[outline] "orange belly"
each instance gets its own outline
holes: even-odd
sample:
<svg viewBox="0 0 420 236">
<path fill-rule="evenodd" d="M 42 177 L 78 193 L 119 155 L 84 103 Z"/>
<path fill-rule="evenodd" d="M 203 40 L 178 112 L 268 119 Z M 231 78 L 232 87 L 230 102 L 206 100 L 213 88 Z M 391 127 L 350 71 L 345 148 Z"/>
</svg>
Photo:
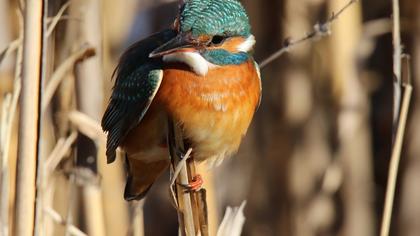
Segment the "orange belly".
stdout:
<svg viewBox="0 0 420 236">
<path fill-rule="evenodd" d="M 190 71 L 184 66 L 178 64 L 167 67 L 164 71 L 163 81 L 157 94 L 155 100 L 157 106 L 162 106 L 166 111 L 176 122 L 182 126 L 186 138 L 191 142 L 195 157 L 197 160 L 201 161 L 209 159 L 218 160 L 231 155 L 237 151 L 242 138 L 245 134 L 251 121 L 260 97 L 260 79 L 252 61 L 251 60 L 241 65 L 235 65 L 219 67 L 211 69 L 205 77 L 199 76 Z"/>
</svg>

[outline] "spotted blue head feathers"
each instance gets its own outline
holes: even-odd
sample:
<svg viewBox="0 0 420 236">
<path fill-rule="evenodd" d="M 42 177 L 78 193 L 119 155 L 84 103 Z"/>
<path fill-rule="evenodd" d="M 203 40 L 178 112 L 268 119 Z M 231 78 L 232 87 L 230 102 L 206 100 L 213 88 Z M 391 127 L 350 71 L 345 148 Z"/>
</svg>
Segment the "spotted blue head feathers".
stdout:
<svg viewBox="0 0 420 236">
<path fill-rule="evenodd" d="M 192 32 L 192 36 L 209 35 L 245 36 L 250 35 L 250 29 L 249 20 L 245 10 L 241 4 L 241 3 L 236 0 L 187 0 L 181 9 L 180 20 L 180 28 L 182 32 Z"/>
</svg>

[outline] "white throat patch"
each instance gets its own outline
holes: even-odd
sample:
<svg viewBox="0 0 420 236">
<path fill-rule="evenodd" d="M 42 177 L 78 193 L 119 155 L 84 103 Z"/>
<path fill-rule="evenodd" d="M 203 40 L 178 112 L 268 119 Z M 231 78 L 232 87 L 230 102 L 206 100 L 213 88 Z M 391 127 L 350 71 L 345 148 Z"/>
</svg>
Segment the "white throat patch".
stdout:
<svg viewBox="0 0 420 236">
<path fill-rule="evenodd" d="M 212 68 L 217 67 L 218 66 L 209 62 L 197 52 L 177 52 L 179 53 L 168 54 L 163 57 L 163 61 L 168 62 L 181 62 L 187 64 L 197 75 L 204 76 L 208 73 L 208 70 Z"/>
<path fill-rule="evenodd" d="M 246 40 L 237 47 L 237 50 L 241 52 L 248 52 L 253 49 L 254 46 L 256 42 L 255 37 L 252 35 L 251 35 L 247 37 Z"/>
</svg>

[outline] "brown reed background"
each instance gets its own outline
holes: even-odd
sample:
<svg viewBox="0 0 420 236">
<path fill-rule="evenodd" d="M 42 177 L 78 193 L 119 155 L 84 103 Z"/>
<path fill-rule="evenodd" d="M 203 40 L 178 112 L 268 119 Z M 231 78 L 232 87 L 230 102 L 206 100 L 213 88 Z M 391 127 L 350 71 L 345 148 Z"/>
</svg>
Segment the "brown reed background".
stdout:
<svg viewBox="0 0 420 236">
<path fill-rule="evenodd" d="M 210 173 L 206 173 L 211 235 L 214 234 L 227 206 L 238 206 L 246 199 L 244 235 L 334 235 L 365 236 L 378 235 L 382 216 L 391 150 L 392 133 L 393 65 L 391 1 L 367 0 L 356 3 L 339 17 L 332 26 L 330 36 L 300 44 L 263 69 L 263 100 L 238 154 Z M 177 1 L 151 0 L 49 0 L 45 6 L 47 18 L 47 37 L 43 49 L 40 144 L 37 171 L 37 200 L 35 227 L 35 235 L 177 235 L 177 216 L 169 198 L 167 174 L 153 187 L 146 202 L 130 203 L 123 201 L 124 171 L 122 160 L 109 166 L 105 164 L 104 137 L 98 124 L 112 87 L 111 75 L 120 54 L 131 43 L 170 25 L 177 12 Z M 1 158 L 0 181 L 0 235 L 13 235 L 13 228 L 25 227 L 15 213 L 15 200 L 21 194 L 16 187 L 19 107 L 13 112 L 20 90 L 24 14 L 20 12 L 18 1 L 0 0 L 0 59 L 0 152 Z M 282 47 L 286 38 L 299 38 L 346 4 L 348 0 L 242 0 L 250 17 L 257 44 L 254 57 L 260 62 Z M 420 236 L 420 101 L 414 91 L 404 142 L 390 235 Z M 420 2 L 416 0 L 400 0 L 403 51 L 411 56 L 411 69 L 415 92 L 420 84 Z"/>
</svg>

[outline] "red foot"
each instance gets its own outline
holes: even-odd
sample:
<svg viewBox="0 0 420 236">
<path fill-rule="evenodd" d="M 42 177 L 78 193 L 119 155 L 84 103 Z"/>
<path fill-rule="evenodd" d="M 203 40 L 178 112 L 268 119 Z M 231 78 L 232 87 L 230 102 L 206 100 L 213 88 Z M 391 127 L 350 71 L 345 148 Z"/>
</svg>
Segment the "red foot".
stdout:
<svg viewBox="0 0 420 236">
<path fill-rule="evenodd" d="M 197 174 L 197 175 L 193 177 L 191 182 L 187 185 L 181 185 L 186 188 L 186 191 L 193 192 L 199 191 L 202 187 L 204 181 L 201 175 Z"/>
</svg>

